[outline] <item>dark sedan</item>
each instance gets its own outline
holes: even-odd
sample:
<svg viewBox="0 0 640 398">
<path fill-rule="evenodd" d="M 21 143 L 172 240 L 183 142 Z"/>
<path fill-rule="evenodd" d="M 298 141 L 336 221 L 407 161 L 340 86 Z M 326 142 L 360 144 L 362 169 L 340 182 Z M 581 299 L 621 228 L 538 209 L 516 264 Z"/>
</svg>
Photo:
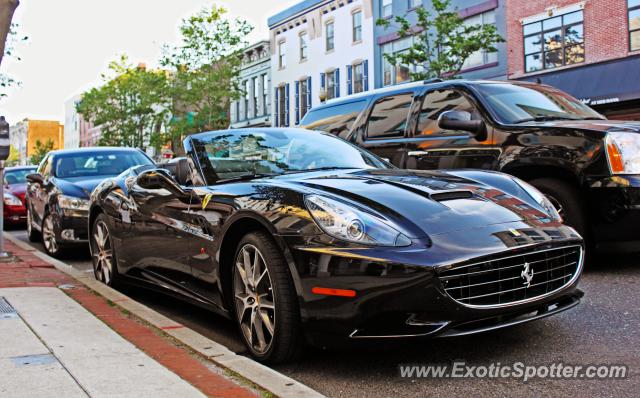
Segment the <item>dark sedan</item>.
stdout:
<svg viewBox="0 0 640 398">
<path fill-rule="evenodd" d="M 100 147 L 52 151 L 41 162 L 36 172 L 27 176 L 28 182 L 26 199 L 28 236 L 31 241 L 42 240 L 47 253 L 54 256 L 60 256 L 67 248 L 87 244 L 87 219 L 89 212 L 89 194 L 104 179 L 115 176 L 132 167 L 139 165 L 153 165 L 153 161 L 140 150 L 131 148 L 120 148 Z"/>
<path fill-rule="evenodd" d="M 247 129 L 203 133 L 188 137 L 184 142 L 187 157 L 164 169 L 151 166 L 137 167 L 99 185 L 92 194 L 89 226 L 95 276 L 110 286 L 122 281 L 160 289 L 236 320 L 249 352 L 260 361 L 275 363 L 293 359 L 304 340 L 319 346 L 365 339 L 406 338 L 465 335 L 513 325 L 552 315 L 577 305 L 582 294 L 576 287 L 583 267 L 583 241 L 574 229 L 563 225 L 557 211 L 539 191 L 517 178 L 496 172 L 474 171 L 411 171 L 398 169 L 368 152 L 329 134 L 297 129 Z"/>
<path fill-rule="evenodd" d="M 26 208 L 24 204 L 27 180 L 26 176 L 36 170 L 36 166 L 17 166 L 4 169 L 4 185 L 3 212 L 4 221 L 5 225 L 25 225 L 27 220 Z"/>
</svg>

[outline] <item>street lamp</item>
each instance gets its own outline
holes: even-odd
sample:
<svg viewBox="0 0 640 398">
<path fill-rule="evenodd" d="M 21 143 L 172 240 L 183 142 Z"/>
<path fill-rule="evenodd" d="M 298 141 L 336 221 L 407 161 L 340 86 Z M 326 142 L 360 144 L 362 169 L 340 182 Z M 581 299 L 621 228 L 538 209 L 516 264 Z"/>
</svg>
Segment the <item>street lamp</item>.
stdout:
<svg viewBox="0 0 640 398">
<path fill-rule="evenodd" d="M 6 121 L 4 116 L 0 116 L 0 197 L 3 201 L 3 204 L 0 208 L 0 258 L 5 258 L 10 256 L 5 250 L 4 245 L 4 213 L 3 215 L 4 207 L 4 162 L 9 157 L 10 149 L 9 133 L 10 129 L 9 123 Z"/>
</svg>

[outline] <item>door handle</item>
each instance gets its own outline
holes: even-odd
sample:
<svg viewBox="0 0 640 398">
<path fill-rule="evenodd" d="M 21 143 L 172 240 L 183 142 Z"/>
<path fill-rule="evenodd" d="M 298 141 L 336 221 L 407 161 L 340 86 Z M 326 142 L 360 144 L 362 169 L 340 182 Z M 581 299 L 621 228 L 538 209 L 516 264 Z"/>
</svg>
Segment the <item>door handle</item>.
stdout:
<svg viewBox="0 0 640 398">
<path fill-rule="evenodd" d="M 413 157 L 425 156 L 429 154 L 429 152 L 427 151 L 409 151 L 408 154 L 408 156 Z"/>
</svg>

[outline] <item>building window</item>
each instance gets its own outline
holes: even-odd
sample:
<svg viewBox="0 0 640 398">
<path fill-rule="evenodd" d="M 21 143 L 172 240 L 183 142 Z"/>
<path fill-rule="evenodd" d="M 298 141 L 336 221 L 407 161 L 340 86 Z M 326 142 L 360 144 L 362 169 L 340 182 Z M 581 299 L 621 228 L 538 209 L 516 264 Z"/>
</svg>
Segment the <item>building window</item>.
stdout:
<svg viewBox="0 0 640 398">
<path fill-rule="evenodd" d="M 251 95 L 252 95 L 250 87 L 250 83 L 247 79 L 244 83 L 245 88 L 244 105 L 244 119 L 249 119 L 250 112 L 249 111 L 249 103 Z"/>
<path fill-rule="evenodd" d="M 365 91 L 364 88 L 365 84 L 364 83 L 365 76 L 364 69 L 364 64 L 362 61 L 361 63 L 353 65 L 353 93 L 359 93 Z"/>
<path fill-rule="evenodd" d="M 307 112 L 309 107 L 308 102 L 308 79 L 306 78 L 299 81 L 299 91 L 298 95 L 299 99 L 299 120 L 303 118 Z"/>
<path fill-rule="evenodd" d="M 335 77 L 336 73 L 337 72 L 334 71 L 326 73 L 326 98 L 327 100 L 335 98 L 336 84 L 336 79 Z"/>
<path fill-rule="evenodd" d="M 334 25 L 333 21 L 326 23 L 326 51 L 332 51 L 334 48 L 335 43 L 334 42 Z"/>
<path fill-rule="evenodd" d="M 392 0 L 382 0 L 381 7 L 382 5 L 381 14 L 383 18 L 388 18 L 392 16 Z"/>
<path fill-rule="evenodd" d="M 497 52 L 488 52 L 480 50 L 471 54 L 467 59 L 463 65 L 463 69 L 470 68 L 493 63 L 497 62 L 498 58 Z M 475 15 L 464 20 L 464 26 L 489 25 L 495 25 L 496 21 L 495 10 L 491 10 L 480 14 Z"/>
<path fill-rule="evenodd" d="M 629 23 L 630 39 L 630 51 L 640 50 L 640 0 L 628 0 Z"/>
<path fill-rule="evenodd" d="M 410 9 L 414 9 L 419 7 L 422 6 L 422 0 L 409 0 L 408 3 L 409 10 Z"/>
<path fill-rule="evenodd" d="M 382 45 L 383 61 L 383 85 L 386 86 L 393 85 L 409 81 L 411 72 L 415 72 L 418 71 L 418 67 L 401 64 L 392 65 L 384 56 L 384 54 L 395 54 L 407 52 L 412 45 L 413 41 L 413 37 L 408 37 L 389 43 Z"/>
<path fill-rule="evenodd" d="M 286 43 L 287 42 L 283 41 L 278 43 L 278 66 L 280 69 L 285 68 L 286 64 Z"/>
<path fill-rule="evenodd" d="M 256 76 L 252 78 L 253 89 L 252 102 L 253 109 L 252 116 L 253 117 L 259 116 L 258 115 L 258 100 L 260 96 L 260 94 L 258 82 L 258 77 Z"/>
<path fill-rule="evenodd" d="M 269 103 L 270 105 L 269 96 L 269 81 L 268 74 L 263 74 L 262 76 L 263 94 L 263 115 L 268 115 L 269 113 Z"/>
<path fill-rule="evenodd" d="M 354 42 L 358 42 L 362 41 L 362 11 L 357 11 L 352 14 L 352 41 Z"/>
<path fill-rule="evenodd" d="M 286 113 L 287 105 L 287 97 L 286 93 L 285 86 L 280 86 L 282 87 L 278 87 L 278 96 L 277 94 L 278 102 L 277 106 L 278 116 L 278 126 L 283 127 L 281 126 L 286 126 L 286 122 L 287 112 Z"/>
<path fill-rule="evenodd" d="M 524 40 L 525 72 L 531 72 L 584 62 L 585 58 L 583 21 L 583 10 L 557 16 L 523 26 Z"/>
<path fill-rule="evenodd" d="M 300 34 L 299 39 L 300 48 L 300 52 L 299 57 L 300 55 L 300 61 L 305 61 L 308 57 L 307 35 L 305 31 L 304 32 Z"/>
</svg>

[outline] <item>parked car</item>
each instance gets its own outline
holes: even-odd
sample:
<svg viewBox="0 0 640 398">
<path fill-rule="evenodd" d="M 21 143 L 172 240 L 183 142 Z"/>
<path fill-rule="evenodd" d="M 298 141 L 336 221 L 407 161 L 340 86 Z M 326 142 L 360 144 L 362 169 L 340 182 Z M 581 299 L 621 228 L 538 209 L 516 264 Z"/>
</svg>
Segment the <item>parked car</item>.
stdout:
<svg viewBox="0 0 640 398">
<path fill-rule="evenodd" d="M 426 170 L 474 168 L 501 171 L 525 180 L 545 194 L 556 207 L 568 225 L 572 226 L 591 244 L 601 251 L 624 250 L 639 251 L 640 239 L 636 226 L 640 219 L 640 122 L 610 121 L 569 95 L 546 85 L 530 83 L 452 80 L 411 83 L 335 99 L 310 110 L 301 121 L 301 127 L 334 133 L 373 152 L 401 168 Z"/>
<path fill-rule="evenodd" d="M 4 170 L 4 184 L 3 215 L 5 225 L 21 225 L 26 223 L 26 209 L 24 205 L 26 186 L 26 176 L 36 170 L 36 166 L 18 166 L 14 167 L 9 167 Z"/>
<path fill-rule="evenodd" d="M 179 159 L 173 171 L 143 165 L 102 183 L 92 193 L 89 223 L 91 251 L 96 278 L 109 285 L 125 282 L 156 288 L 235 319 L 249 352 L 260 361 L 275 363 L 294 359 L 303 339 L 320 346 L 369 339 L 465 335 L 509 326 L 552 315 L 577 305 L 582 294 L 576 287 L 583 265 L 583 241 L 574 229 L 563 225 L 555 209 L 539 191 L 517 178 L 500 173 L 481 171 L 429 172 L 398 169 L 370 153 L 330 134 L 297 129 L 243 129 L 200 133 L 183 141 L 188 158 Z"/>
<path fill-rule="evenodd" d="M 141 165 L 154 165 L 153 161 L 140 150 L 131 148 L 98 147 L 52 151 L 43 159 L 35 173 L 27 175 L 28 182 L 26 199 L 27 215 L 27 227 L 29 240 L 33 242 L 42 240 L 46 252 L 53 256 L 59 256 L 68 248 L 86 245 L 88 241 L 87 226 L 90 192 L 104 179 L 115 176 L 134 166 Z"/>
</svg>

